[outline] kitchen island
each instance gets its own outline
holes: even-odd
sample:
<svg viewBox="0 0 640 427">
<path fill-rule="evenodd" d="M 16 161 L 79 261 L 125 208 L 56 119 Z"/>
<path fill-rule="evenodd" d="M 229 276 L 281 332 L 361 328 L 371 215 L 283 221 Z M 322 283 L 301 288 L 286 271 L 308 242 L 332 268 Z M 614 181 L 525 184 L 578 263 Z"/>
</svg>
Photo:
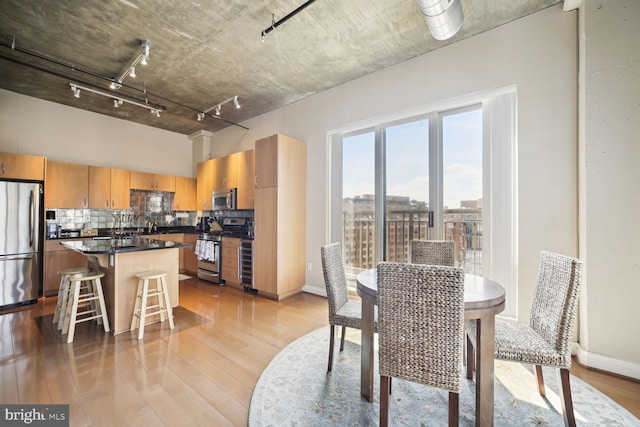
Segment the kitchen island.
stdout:
<svg viewBox="0 0 640 427">
<path fill-rule="evenodd" d="M 98 238 L 91 240 L 73 240 L 60 242 L 64 247 L 81 253 L 87 257 L 89 269 L 105 272 L 102 283 L 109 321 L 114 334 L 122 333 L 129 330 L 135 301 L 138 281 L 135 276 L 138 273 L 151 270 L 167 271 L 166 279 L 171 307 L 179 306 L 178 278 L 179 272 L 179 249 L 192 246 L 184 243 L 143 238 L 137 237 L 125 238 Z"/>
</svg>

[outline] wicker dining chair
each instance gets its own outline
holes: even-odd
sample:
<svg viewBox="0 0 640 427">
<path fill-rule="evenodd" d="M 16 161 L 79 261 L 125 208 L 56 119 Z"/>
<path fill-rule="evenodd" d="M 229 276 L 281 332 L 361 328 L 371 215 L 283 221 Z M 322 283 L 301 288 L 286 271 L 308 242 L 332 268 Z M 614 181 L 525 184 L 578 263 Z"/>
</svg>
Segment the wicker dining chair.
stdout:
<svg viewBox="0 0 640 427">
<path fill-rule="evenodd" d="M 334 347 L 335 326 L 342 326 L 342 331 L 340 347 L 340 351 L 343 351 L 345 338 L 346 327 L 361 329 L 361 323 L 362 305 L 360 301 L 349 298 L 342 256 L 342 248 L 341 243 L 337 242 L 321 247 L 321 253 L 323 272 L 329 307 L 330 339 L 328 366 L 328 371 L 332 370 Z M 377 331 L 377 321 L 374 325 L 374 330 Z"/>
<path fill-rule="evenodd" d="M 411 256 L 411 263 L 420 264 L 451 266 L 455 266 L 454 249 L 454 241 L 432 240 L 413 240 L 410 242 Z"/>
<path fill-rule="evenodd" d="M 571 345 L 572 333 L 581 282 L 583 266 L 582 262 L 574 258 L 543 251 L 540 256 L 537 282 L 532 303 L 528 325 L 496 319 L 495 332 L 495 358 L 536 365 L 535 369 L 540 396 L 546 396 L 542 369 L 542 365 L 559 368 L 559 384 L 563 397 L 561 402 L 566 426 L 576 426 L 570 387 Z M 476 335 L 476 322 L 467 321 L 467 378 L 472 378 L 474 362 L 474 351 Z"/>
<path fill-rule="evenodd" d="M 389 396 L 392 377 L 449 390 L 449 426 L 457 426 L 459 414 L 459 395 L 461 388 L 464 330 L 464 270 L 456 267 L 383 262 L 377 265 L 380 396 L 380 426 L 387 426 L 389 419 Z"/>
</svg>

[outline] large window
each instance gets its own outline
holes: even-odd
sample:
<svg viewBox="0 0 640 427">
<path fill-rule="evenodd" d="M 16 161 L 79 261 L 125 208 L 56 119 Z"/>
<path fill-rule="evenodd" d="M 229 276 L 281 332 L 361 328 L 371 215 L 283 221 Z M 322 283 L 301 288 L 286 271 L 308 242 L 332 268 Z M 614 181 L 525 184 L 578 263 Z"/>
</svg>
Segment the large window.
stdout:
<svg viewBox="0 0 640 427">
<path fill-rule="evenodd" d="M 480 104 L 459 110 L 437 113 L 380 126 L 373 130 L 344 135 L 342 142 L 343 175 L 342 184 L 342 238 L 345 262 L 350 273 L 355 273 L 375 266 L 379 260 L 406 262 L 410 260 L 410 240 L 445 239 L 455 241 L 457 265 L 465 266 L 468 272 L 481 273 L 482 261 L 481 251 L 482 245 L 482 125 Z"/>
<path fill-rule="evenodd" d="M 380 261 L 409 262 L 410 240 L 444 239 L 454 241 L 456 264 L 467 272 L 494 278 L 507 286 L 515 285 L 515 155 L 515 92 L 467 103 L 463 106 L 428 112 L 421 115 L 372 125 L 365 128 L 332 135 L 332 170 L 339 166 L 340 173 L 332 173 L 332 187 L 331 241 L 342 241 L 347 275 L 352 281 L 358 272 L 374 267 Z"/>
</svg>

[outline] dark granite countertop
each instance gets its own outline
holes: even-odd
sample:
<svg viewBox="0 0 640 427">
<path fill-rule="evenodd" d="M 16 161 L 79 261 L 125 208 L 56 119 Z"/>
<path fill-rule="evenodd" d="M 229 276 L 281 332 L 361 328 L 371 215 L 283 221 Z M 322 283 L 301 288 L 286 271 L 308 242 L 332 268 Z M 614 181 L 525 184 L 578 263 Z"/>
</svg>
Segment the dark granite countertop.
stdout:
<svg viewBox="0 0 640 427">
<path fill-rule="evenodd" d="M 148 228 L 134 227 L 126 228 L 118 231 L 131 236 L 138 235 L 144 236 L 148 235 L 171 234 L 177 234 L 181 233 L 188 234 L 199 234 L 203 232 L 198 230 L 193 226 L 177 226 L 173 227 L 157 227 L 156 231 L 149 232 Z M 101 228 L 97 230 L 97 237 L 114 237 L 114 230 L 110 228 Z M 77 229 L 78 230 L 62 230 L 66 232 L 71 231 L 78 233 L 76 237 L 65 236 L 57 237 L 52 237 L 46 236 L 46 240 L 76 239 L 80 238 L 81 230 Z M 91 236 L 81 237 L 84 238 L 91 238 Z"/>
<path fill-rule="evenodd" d="M 85 254 L 112 254 L 130 252 L 176 248 L 191 247 L 192 245 L 183 243 L 136 237 L 128 238 L 96 238 L 89 240 L 70 240 L 62 241 L 60 244 L 69 249 Z"/>
</svg>

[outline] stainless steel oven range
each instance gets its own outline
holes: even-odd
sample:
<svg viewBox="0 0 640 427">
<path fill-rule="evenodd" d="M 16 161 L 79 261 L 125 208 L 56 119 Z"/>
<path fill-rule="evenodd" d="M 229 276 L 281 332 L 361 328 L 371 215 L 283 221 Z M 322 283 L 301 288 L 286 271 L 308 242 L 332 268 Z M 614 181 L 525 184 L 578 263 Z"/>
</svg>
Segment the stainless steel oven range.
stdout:
<svg viewBox="0 0 640 427">
<path fill-rule="evenodd" d="M 195 252 L 198 259 L 198 269 L 197 274 L 198 278 L 207 281 L 217 284 L 223 284 L 221 277 L 221 262 L 220 258 L 221 248 L 221 235 L 218 233 L 203 233 L 198 236 L 196 244 L 196 248 Z"/>
</svg>

